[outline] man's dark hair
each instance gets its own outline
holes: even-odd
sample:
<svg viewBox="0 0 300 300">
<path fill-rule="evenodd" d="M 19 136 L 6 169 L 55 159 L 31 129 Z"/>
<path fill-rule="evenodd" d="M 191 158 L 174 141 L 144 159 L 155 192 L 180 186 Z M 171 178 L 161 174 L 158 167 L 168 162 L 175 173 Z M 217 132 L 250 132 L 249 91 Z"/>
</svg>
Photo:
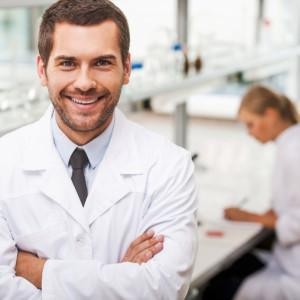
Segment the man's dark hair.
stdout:
<svg viewBox="0 0 300 300">
<path fill-rule="evenodd" d="M 123 64 L 128 56 L 130 41 L 130 34 L 127 19 L 121 10 L 109 0 L 60 0 L 49 7 L 45 12 L 43 16 L 39 31 L 38 46 L 39 53 L 46 67 L 53 47 L 53 37 L 56 24 L 65 22 L 70 24 L 82 26 L 89 26 L 96 25 L 108 20 L 112 20 L 117 26 L 119 30 L 119 42 Z"/>
</svg>

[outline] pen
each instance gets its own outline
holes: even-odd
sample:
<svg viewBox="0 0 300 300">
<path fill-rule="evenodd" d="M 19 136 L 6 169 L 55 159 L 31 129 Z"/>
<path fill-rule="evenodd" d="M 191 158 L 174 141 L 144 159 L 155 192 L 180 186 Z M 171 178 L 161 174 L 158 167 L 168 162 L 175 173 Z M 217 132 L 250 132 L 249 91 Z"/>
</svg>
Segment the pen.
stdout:
<svg viewBox="0 0 300 300">
<path fill-rule="evenodd" d="M 237 203 L 237 207 L 241 207 L 240 208 L 244 206 L 248 201 L 249 199 L 247 197 L 244 197 Z"/>
</svg>

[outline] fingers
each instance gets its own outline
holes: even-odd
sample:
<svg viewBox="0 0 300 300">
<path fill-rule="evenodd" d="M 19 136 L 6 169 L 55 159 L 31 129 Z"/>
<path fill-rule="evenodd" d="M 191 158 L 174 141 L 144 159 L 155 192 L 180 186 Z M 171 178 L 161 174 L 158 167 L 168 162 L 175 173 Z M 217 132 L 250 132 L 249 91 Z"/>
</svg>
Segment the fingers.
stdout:
<svg viewBox="0 0 300 300">
<path fill-rule="evenodd" d="M 162 235 L 154 236 L 154 232 L 155 231 L 151 230 L 140 236 L 130 244 L 130 246 L 126 252 L 125 256 L 122 260 L 122 262 L 132 262 L 139 263 L 146 262 L 163 249 L 163 246 L 164 238 Z"/>
<path fill-rule="evenodd" d="M 246 211 L 239 208 L 230 208 L 224 211 L 224 217 L 227 219 L 234 221 L 251 221 L 252 217 L 252 214 L 248 214 L 250 213 Z M 249 218 L 250 216 L 250 220 Z"/>
<path fill-rule="evenodd" d="M 224 216 L 227 220 L 228 219 L 230 218 L 230 214 L 231 208 L 228 208 L 224 209 Z"/>
<path fill-rule="evenodd" d="M 228 219 L 235 219 L 237 215 L 238 216 L 240 212 L 240 209 L 233 207 L 229 207 L 231 208 L 226 208 L 224 211 L 224 217 Z"/>
<path fill-rule="evenodd" d="M 164 237 L 161 235 L 158 236 L 153 238 L 142 243 L 135 248 L 135 252 L 133 258 L 133 262 L 146 262 L 163 249 L 163 245 Z"/>
<path fill-rule="evenodd" d="M 160 243 L 163 243 L 164 238 L 162 235 L 158 235 L 158 236 L 152 238 L 144 241 L 136 246 L 134 250 L 135 254 L 136 255 L 144 251 L 149 250 L 153 251 L 153 253 L 156 253 L 156 249 L 155 246 Z"/>
<path fill-rule="evenodd" d="M 224 209 L 224 217 L 226 218 L 230 218 L 231 213 L 232 209 L 233 208 L 228 208 Z"/>
<path fill-rule="evenodd" d="M 135 255 L 138 253 L 137 248 L 140 244 L 146 241 L 151 240 L 154 236 L 154 232 L 153 230 L 149 230 L 140 236 L 132 242 L 126 252 L 124 257 L 122 261 L 132 261 Z"/>
<path fill-rule="evenodd" d="M 151 247 L 143 250 L 143 251 L 140 252 L 134 257 L 132 262 L 139 263 L 137 264 L 145 263 L 148 261 L 158 253 L 163 250 L 163 242 L 158 242 L 158 243 Z"/>
<path fill-rule="evenodd" d="M 143 242 L 148 240 L 152 238 L 153 236 L 154 238 L 154 231 L 152 230 L 150 230 L 146 232 L 140 236 L 130 244 L 130 248 L 132 249 L 134 248 Z"/>
</svg>

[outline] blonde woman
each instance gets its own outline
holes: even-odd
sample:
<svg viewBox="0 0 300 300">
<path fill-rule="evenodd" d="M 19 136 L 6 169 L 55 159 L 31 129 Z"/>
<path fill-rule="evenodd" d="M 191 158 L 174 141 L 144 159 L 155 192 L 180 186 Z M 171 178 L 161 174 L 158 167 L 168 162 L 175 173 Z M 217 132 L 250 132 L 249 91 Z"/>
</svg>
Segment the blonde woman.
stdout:
<svg viewBox="0 0 300 300">
<path fill-rule="evenodd" d="M 246 125 L 249 134 L 262 143 L 273 141 L 277 147 L 272 182 L 272 209 L 262 214 L 256 214 L 234 207 L 226 208 L 224 212 L 225 218 L 236 221 L 258 222 L 266 227 L 274 229 L 277 239 L 269 261 L 265 264 L 251 255 L 247 255 L 216 279 L 207 288 L 205 300 L 212 297 L 211 290 L 219 291 L 216 299 L 253 300 L 295 300 L 300 299 L 300 127 L 297 112 L 292 102 L 285 96 L 277 93 L 263 86 L 256 85 L 249 89 L 242 99 L 239 111 L 239 120 Z M 224 292 L 221 291 L 223 286 Z"/>
</svg>

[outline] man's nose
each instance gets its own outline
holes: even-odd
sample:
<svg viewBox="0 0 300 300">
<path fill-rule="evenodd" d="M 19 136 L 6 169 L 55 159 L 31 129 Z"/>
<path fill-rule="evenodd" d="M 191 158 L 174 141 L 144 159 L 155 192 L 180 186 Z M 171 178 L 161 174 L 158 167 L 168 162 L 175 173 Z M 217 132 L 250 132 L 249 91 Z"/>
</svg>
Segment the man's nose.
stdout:
<svg viewBox="0 0 300 300">
<path fill-rule="evenodd" d="M 91 89 L 95 89 L 97 85 L 96 81 L 91 75 L 88 69 L 81 69 L 76 80 L 74 83 L 75 88 L 85 92 L 91 90 Z"/>
</svg>

